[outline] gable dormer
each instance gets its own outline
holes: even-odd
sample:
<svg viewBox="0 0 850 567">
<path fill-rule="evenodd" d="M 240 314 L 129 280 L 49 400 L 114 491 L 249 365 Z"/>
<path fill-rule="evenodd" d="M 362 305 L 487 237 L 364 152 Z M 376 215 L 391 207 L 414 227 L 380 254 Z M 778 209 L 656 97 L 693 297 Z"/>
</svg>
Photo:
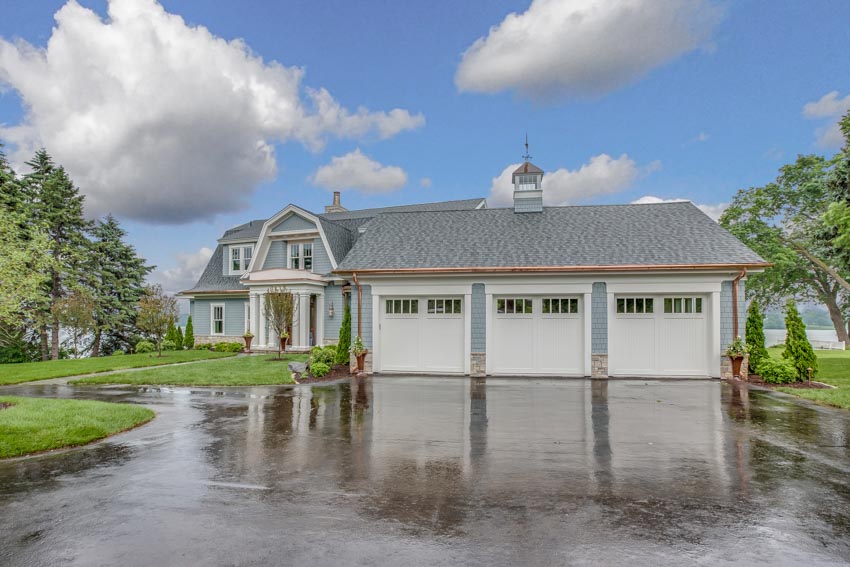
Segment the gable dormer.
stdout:
<svg viewBox="0 0 850 567">
<path fill-rule="evenodd" d="M 331 253 L 323 227 L 318 217 L 294 205 L 289 205 L 266 221 L 260 233 L 248 272 L 256 272 L 275 269 L 302 270 L 319 274 L 327 274 L 336 268 L 336 262 Z"/>
</svg>

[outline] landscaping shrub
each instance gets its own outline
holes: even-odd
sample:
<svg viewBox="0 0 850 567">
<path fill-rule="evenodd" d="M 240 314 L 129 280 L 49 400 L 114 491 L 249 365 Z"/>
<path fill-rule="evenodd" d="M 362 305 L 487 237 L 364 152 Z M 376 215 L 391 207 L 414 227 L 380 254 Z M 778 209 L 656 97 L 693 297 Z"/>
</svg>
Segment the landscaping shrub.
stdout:
<svg viewBox="0 0 850 567">
<path fill-rule="evenodd" d="M 797 381 L 797 371 L 793 364 L 787 360 L 777 360 L 769 358 L 765 358 L 760 363 L 759 372 L 762 379 L 768 383 L 783 384 Z"/>
<path fill-rule="evenodd" d="M 310 373 L 315 377 L 322 377 L 328 374 L 330 370 L 330 365 L 325 363 L 320 362 L 310 363 Z"/>
<path fill-rule="evenodd" d="M 136 345 L 136 353 L 151 353 L 156 351 L 156 346 L 152 342 L 145 340 L 141 340 Z"/>
<path fill-rule="evenodd" d="M 324 364 L 330 366 L 334 364 L 336 353 L 336 349 L 331 350 L 317 346 L 311 349 L 310 356 L 310 365 L 317 364 L 315 363 Z"/>
<path fill-rule="evenodd" d="M 215 350 L 219 352 L 241 352 L 244 347 L 244 343 L 234 342 L 219 342 L 215 344 Z"/>
<path fill-rule="evenodd" d="M 195 344 L 193 328 L 193 324 L 191 315 L 190 315 L 187 322 L 183 339 L 183 348 L 190 349 L 194 348 Z"/>
<path fill-rule="evenodd" d="M 198 350 L 210 350 L 212 349 L 212 345 L 208 343 L 205 343 L 198 345 L 196 347 L 192 346 Z"/>
<path fill-rule="evenodd" d="M 786 316 L 785 321 L 787 334 L 782 358 L 790 360 L 796 370 L 799 381 L 808 379 L 808 368 L 812 368 L 814 377 L 817 373 L 817 359 L 812 347 L 806 335 L 806 327 L 799 314 L 794 300 L 788 300 L 786 307 Z"/>
<path fill-rule="evenodd" d="M 350 306 L 346 302 L 344 309 L 344 315 L 341 324 L 338 341 L 336 358 L 335 360 L 336 364 L 349 364 L 349 353 L 351 337 L 351 313 Z"/>
<path fill-rule="evenodd" d="M 184 337 L 182 329 L 178 326 L 176 332 L 175 338 L 176 338 L 175 342 L 178 350 L 182 350 L 184 345 L 183 346 Z"/>
<path fill-rule="evenodd" d="M 122 350 L 116 350 L 110 355 L 113 356 L 118 356 L 125 355 L 125 352 Z"/>
<path fill-rule="evenodd" d="M 177 350 L 177 347 L 176 342 L 170 339 L 166 339 L 164 340 L 163 340 L 161 345 L 163 351 L 172 351 Z"/>
<path fill-rule="evenodd" d="M 764 318 L 757 302 L 754 299 L 750 304 L 747 317 L 745 334 L 749 355 L 749 369 L 751 373 L 761 373 L 760 365 L 762 361 L 768 358 L 768 353 L 765 347 Z"/>
</svg>

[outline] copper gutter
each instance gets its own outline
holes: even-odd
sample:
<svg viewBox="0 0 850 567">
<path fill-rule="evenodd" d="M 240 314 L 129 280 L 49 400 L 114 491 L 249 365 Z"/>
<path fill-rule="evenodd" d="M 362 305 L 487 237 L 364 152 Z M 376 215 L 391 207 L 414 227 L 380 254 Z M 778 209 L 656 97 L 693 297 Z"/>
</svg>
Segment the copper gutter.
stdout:
<svg viewBox="0 0 850 567">
<path fill-rule="evenodd" d="M 361 327 L 362 315 L 362 290 L 358 280 L 357 273 L 353 271 L 353 280 L 357 288 L 358 300 L 358 310 L 357 331 L 357 336 L 362 338 L 362 331 Z"/>
<path fill-rule="evenodd" d="M 739 336 L 739 324 L 738 299 L 739 281 L 747 275 L 747 269 L 743 268 L 739 275 L 732 281 L 732 306 L 733 328 L 733 339 L 735 339 Z"/>
<path fill-rule="evenodd" d="M 465 267 L 423 268 L 375 269 L 359 269 L 356 273 L 363 274 L 435 274 L 458 273 L 561 273 L 570 272 L 574 273 L 589 272 L 664 272 L 685 270 L 690 271 L 725 270 L 732 269 L 736 270 L 759 269 L 771 267 L 773 263 L 754 263 L 752 264 L 692 264 L 670 265 L 618 265 L 596 266 L 557 266 Z M 332 273 L 344 274 L 353 273 L 353 270 L 337 270 Z"/>
</svg>

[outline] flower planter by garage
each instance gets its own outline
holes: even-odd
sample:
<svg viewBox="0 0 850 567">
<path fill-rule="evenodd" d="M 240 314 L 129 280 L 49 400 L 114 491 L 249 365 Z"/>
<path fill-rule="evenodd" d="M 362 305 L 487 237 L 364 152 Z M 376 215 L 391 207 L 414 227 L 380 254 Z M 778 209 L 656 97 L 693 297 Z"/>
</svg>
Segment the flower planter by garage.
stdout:
<svg viewBox="0 0 850 567">
<path fill-rule="evenodd" d="M 744 358 L 743 356 L 729 356 L 732 367 L 732 377 L 741 377 L 741 371 L 742 365 Z"/>
<path fill-rule="evenodd" d="M 369 351 L 364 351 L 361 353 L 355 355 L 357 366 L 357 372 L 360 373 L 364 372 L 365 364 L 365 358 L 368 352 Z"/>
</svg>

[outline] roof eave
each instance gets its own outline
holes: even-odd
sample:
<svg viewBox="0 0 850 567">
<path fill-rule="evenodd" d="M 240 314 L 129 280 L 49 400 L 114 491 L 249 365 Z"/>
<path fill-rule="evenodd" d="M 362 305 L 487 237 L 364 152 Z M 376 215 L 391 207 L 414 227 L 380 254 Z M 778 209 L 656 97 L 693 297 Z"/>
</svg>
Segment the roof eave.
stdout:
<svg viewBox="0 0 850 567">
<path fill-rule="evenodd" d="M 537 266 L 521 267 L 517 266 L 479 267 L 410 268 L 384 269 L 339 269 L 332 272 L 338 274 L 373 274 L 377 275 L 430 274 L 487 273 L 573 273 L 596 272 L 650 272 L 695 271 L 741 270 L 757 271 L 772 267 L 773 263 L 761 263 L 687 264 L 641 265 L 564 266 Z"/>
</svg>

